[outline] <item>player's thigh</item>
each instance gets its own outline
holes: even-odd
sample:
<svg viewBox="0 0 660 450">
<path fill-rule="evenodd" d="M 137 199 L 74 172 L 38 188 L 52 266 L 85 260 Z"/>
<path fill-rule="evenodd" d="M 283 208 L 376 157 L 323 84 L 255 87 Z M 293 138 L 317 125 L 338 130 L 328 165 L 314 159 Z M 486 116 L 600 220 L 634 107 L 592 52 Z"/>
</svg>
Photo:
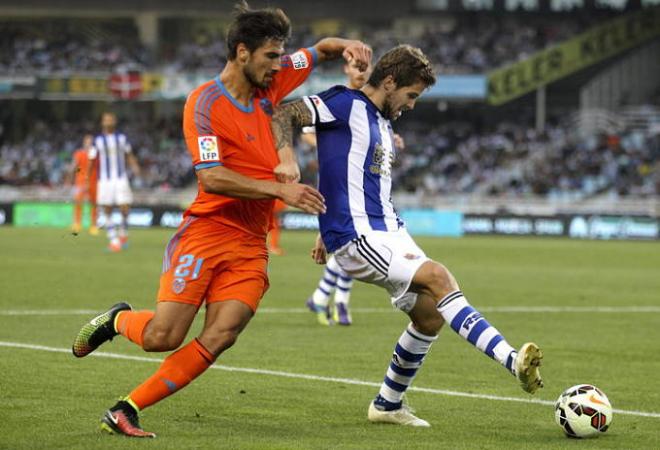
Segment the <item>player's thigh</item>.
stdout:
<svg viewBox="0 0 660 450">
<path fill-rule="evenodd" d="M 427 294 L 432 296 L 439 300 L 446 295 L 460 289 L 455 277 L 451 273 L 444 265 L 435 261 L 429 260 L 422 264 L 414 275 L 410 289 L 414 292 Z"/>
<path fill-rule="evenodd" d="M 242 301 L 234 300 L 227 300 L 225 301 L 211 303 L 207 305 L 204 327 L 198 339 L 207 350 L 216 356 L 234 343 L 239 335 L 253 317 L 254 313 L 250 306 Z"/>
<path fill-rule="evenodd" d="M 97 187 L 97 193 L 96 200 L 98 205 L 103 206 L 107 206 L 109 207 L 115 204 L 114 201 L 114 187 L 112 182 L 104 180 L 105 181 L 99 181 Z"/>
<path fill-rule="evenodd" d="M 374 232 L 361 236 L 336 252 L 334 256 L 337 262 L 347 275 L 356 279 L 383 287 L 389 292 L 393 299 L 398 298 L 408 291 L 414 275 L 422 264 L 429 260 L 424 253 L 414 242 L 404 230 L 397 232 Z"/>
<path fill-rule="evenodd" d="M 81 203 L 84 201 L 85 197 L 84 186 L 79 185 L 75 185 L 77 186 L 74 186 L 73 194 L 74 202 L 77 203 Z"/>
<path fill-rule="evenodd" d="M 253 313 L 257 310 L 261 300 L 269 287 L 269 282 L 267 272 L 267 256 L 260 251 L 250 256 L 248 249 L 245 254 L 241 256 L 236 255 L 230 260 L 219 266 L 208 288 L 206 299 L 207 305 L 229 301 L 238 301 L 248 306 Z"/>
<path fill-rule="evenodd" d="M 121 179 L 116 182 L 115 187 L 115 196 L 116 204 L 121 205 L 128 205 L 132 204 L 133 200 L 133 196 L 131 188 L 129 183 L 127 179 Z"/>
<path fill-rule="evenodd" d="M 177 347 L 185 337 L 194 319 L 198 309 L 195 305 L 168 301 L 157 302 L 155 314 L 145 331 L 145 339 L 150 338 L 158 342 L 163 341 L 171 343 L 173 347 Z"/>
</svg>

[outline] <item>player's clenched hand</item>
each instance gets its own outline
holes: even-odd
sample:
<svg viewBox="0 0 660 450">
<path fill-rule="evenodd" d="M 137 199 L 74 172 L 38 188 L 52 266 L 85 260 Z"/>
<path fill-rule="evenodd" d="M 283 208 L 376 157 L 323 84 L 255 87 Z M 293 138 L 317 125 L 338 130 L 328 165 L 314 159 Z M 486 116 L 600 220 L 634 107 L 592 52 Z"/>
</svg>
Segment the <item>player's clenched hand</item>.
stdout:
<svg viewBox="0 0 660 450">
<path fill-rule="evenodd" d="M 283 183 L 296 183 L 299 181 L 301 176 L 298 164 L 294 162 L 282 162 L 276 166 L 274 170 L 274 173 L 278 182 Z"/>
<path fill-rule="evenodd" d="M 315 245 L 311 251 L 311 256 L 314 261 L 318 264 L 326 264 L 327 256 L 327 252 L 324 244 L 321 238 L 320 233 L 316 239 Z"/>
<path fill-rule="evenodd" d="M 360 71 L 365 71 L 369 67 L 372 56 L 372 48 L 360 41 L 356 40 L 350 42 L 345 48 L 342 55 L 347 62 L 355 62 L 355 64 Z"/>
<path fill-rule="evenodd" d="M 296 183 L 294 184 L 285 184 L 281 186 L 281 199 L 287 204 L 299 208 L 308 213 L 315 214 L 325 213 L 326 209 L 324 199 L 320 192 L 310 186 L 303 184 Z"/>
</svg>

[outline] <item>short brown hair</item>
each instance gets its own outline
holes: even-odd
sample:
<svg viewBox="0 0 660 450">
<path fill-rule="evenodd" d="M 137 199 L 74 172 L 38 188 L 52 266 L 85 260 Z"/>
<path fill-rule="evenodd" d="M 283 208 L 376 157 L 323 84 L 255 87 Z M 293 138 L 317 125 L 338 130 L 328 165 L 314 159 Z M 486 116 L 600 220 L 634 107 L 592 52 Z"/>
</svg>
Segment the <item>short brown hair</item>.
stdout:
<svg viewBox="0 0 660 450">
<path fill-rule="evenodd" d="M 398 88 L 410 86 L 418 82 L 422 82 L 427 87 L 435 84 L 436 80 L 432 66 L 428 59 L 419 48 L 404 44 L 393 48 L 384 54 L 377 62 L 368 80 L 368 84 L 374 87 L 378 87 L 383 80 L 389 75 L 391 75 Z"/>
<path fill-rule="evenodd" d="M 237 55 L 237 46 L 242 42 L 252 52 L 261 46 L 269 40 L 285 41 L 290 37 L 291 31 L 291 27 L 290 20 L 281 9 L 268 8 L 256 10 L 251 10 L 246 2 L 242 1 L 234 6 L 234 20 L 230 25 L 227 34 L 227 38 L 228 60 L 234 60 Z"/>
</svg>

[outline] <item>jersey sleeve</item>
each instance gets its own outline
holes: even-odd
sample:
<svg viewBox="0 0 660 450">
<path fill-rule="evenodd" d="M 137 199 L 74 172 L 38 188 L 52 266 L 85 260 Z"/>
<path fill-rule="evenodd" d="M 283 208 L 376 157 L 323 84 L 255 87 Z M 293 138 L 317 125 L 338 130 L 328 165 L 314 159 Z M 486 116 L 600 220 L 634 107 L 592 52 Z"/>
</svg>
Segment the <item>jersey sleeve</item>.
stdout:
<svg viewBox="0 0 660 450">
<path fill-rule="evenodd" d="M 342 122 L 347 121 L 347 100 L 344 94 L 345 89 L 341 86 L 336 86 L 317 95 L 304 96 L 302 99 L 312 116 L 313 126 L 319 128 L 327 128 Z"/>
<path fill-rule="evenodd" d="M 209 93 L 204 89 L 189 96 L 184 107 L 183 130 L 186 145 L 192 159 L 192 163 L 195 170 L 204 169 L 222 165 L 222 147 L 220 137 L 212 122 L 212 116 L 215 109 L 213 100 L 213 94 Z"/>
<path fill-rule="evenodd" d="M 303 83 L 309 76 L 317 63 L 318 56 L 315 47 L 311 47 L 301 49 L 291 54 L 282 57 L 282 69 L 275 75 L 272 83 L 268 90 L 273 104 L 276 105 L 290 93 Z"/>
</svg>

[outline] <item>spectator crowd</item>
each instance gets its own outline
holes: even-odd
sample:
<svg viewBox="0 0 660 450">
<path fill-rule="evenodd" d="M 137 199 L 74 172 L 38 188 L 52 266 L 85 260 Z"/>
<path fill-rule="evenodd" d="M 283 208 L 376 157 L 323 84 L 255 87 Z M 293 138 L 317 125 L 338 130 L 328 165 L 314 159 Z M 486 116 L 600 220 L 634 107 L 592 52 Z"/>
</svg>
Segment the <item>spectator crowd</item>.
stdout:
<svg viewBox="0 0 660 450">
<path fill-rule="evenodd" d="M 469 122 L 454 121 L 437 125 L 412 123 L 399 130 L 406 143 L 406 148 L 397 155 L 394 184 L 395 190 L 426 196 L 461 194 L 520 197 L 533 196 L 562 199 L 578 199 L 601 194 L 649 196 L 660 195 L 660 127 L 646 131 L 633 129 L 620 132 L 579 136 L 570 123 L 550 125 L 541 133 L 519 124 L 503 122 L 492 128 L 478 130 Z M 0 144 L 0 184 L 59 186 L 64 182 L 73 151 L 79 147 L 83 134 L 95 128 L 93 123 L 63 123 L 56 126 L 38 120 L 22 142 Z M 142 167 L 141 179 L 136 180 L 136 188 L 153 189 L 168 189 L 186 187 L 195 181 L 190 159 L 181 136 L 179 119 L 170 119 L 156 123 L 132 122 L 121 129 L 129 138 Z M 304 183 L 316 184 L 316 151 L 299 140 L 297 150 Z"/>
<path fill-rule="evenodd" d="M 39 73 L 43 74 L 82 71 L 110 71 L 121 66 L 143 70 L 216 71 L 226 62 L 226 48 L 223 30 L 198 27 L 189 27 L 182 23 L 174 29 L 181 30 L 172 36 L 162 36 L 156 48 L 150 48 L 142 43 L 134 23 L 128 20 L 108 22 L 52 20 L 29 22 L 0 21 L 0 73 L 14 75 Z M 400 43 L 407 43 L 422 48 L 436 65 L 438 73 L 480 73 L 519 59 L 576 34 L 606 17 L 595 15 L 583 16 L 578 15 L 545 17 L 518 15 L 451 16 L 440 20 L 426 21 L 421 18 L 407 22 L 404 26 L 393 24 L 362 24 L 340 23 L 336 34 L 360 39 L 373 47 L 375 56 Z M 293 50 L 314 44 L 319 38 L 309 25 L 295 28 L 287 48 Z"/>
</svg>

